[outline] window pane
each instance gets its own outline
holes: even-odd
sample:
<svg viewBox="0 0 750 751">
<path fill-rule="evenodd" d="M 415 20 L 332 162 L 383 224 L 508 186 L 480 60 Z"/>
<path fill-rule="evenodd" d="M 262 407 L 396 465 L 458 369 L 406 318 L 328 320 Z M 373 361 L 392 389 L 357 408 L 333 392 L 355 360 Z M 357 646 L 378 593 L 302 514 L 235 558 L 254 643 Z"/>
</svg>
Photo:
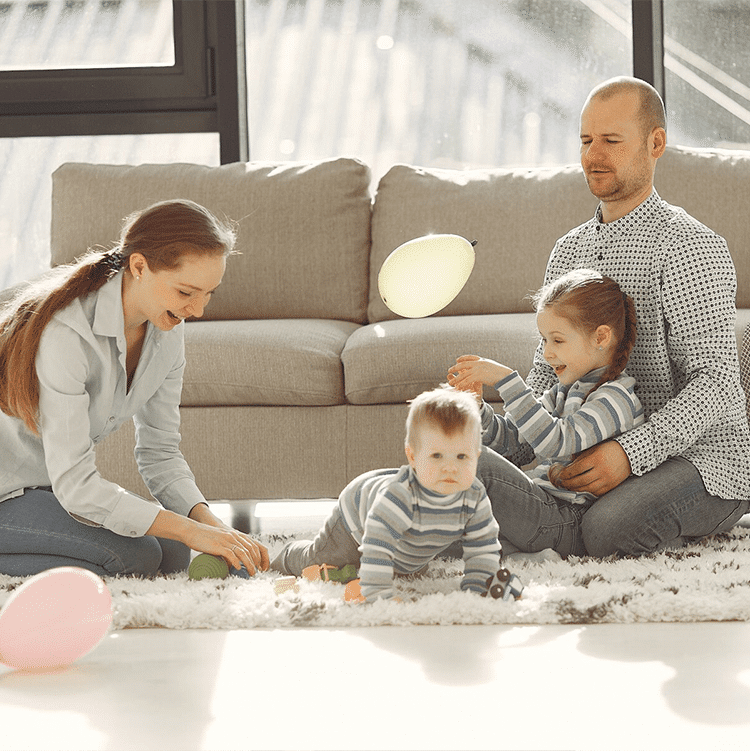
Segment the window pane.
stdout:
<svg viewBox="0 0 750 751">
<path fill-rule="evenodd" d="M 174 66 L 172 0 L 0 0 L 0 69 L 9 70 L 138 66 Z"/>
<path fill-rule="evenodd" d="M 570 163 L 578 159 L 578 117 L 589 88 L 610 76 L 631 73 L 630 30 L 630 0 L 246 0 L 250 145 L 252 159 L 311 159 L 345 154 L 360 157 L 372 167 L 375 179 L 396 161 L 453 168 Z"/>
<path fill-rule="evenodd" d="M 0 285 L 0 290 L 18 282 L 31 278 L 49 268 L 50 258 L 51 176 L 56 168 L 67 161 L 109 164 L 129 164 L 183 162 L 219 166 L 219 146 L 218 133 L 196 134 L 162 134 L 154 135 L 0 139 Z"/>
<path fill-rule="evenodd" d="M 664 0 L 666 99 L 668 119 L 668 140 L 672 143 L 690 146 L 737 148 L 750 149 L 750 16 L 750 4 L 745 0 Z"/>
</svg>

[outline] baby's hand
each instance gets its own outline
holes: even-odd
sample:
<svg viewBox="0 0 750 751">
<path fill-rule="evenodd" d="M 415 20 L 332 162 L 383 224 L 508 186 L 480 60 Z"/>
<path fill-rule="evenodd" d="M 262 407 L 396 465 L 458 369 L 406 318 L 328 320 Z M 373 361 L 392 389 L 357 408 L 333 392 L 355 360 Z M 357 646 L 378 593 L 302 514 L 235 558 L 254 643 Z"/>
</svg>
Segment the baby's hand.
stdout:
<svg viewBox="0 0 750 751">
<path fill-rule="evenodd" d="M 450 368 L 448 374 L 448 383 L 456 388 L 466 390 L 472 390 L 476 393 L 476 384 L 478 384 L 481 393 L 481 384 L 493 386 L 513 371 L 500 363 L 473 355 L 465 355 L 458 358 L 455 365 Z"/>
</svg>

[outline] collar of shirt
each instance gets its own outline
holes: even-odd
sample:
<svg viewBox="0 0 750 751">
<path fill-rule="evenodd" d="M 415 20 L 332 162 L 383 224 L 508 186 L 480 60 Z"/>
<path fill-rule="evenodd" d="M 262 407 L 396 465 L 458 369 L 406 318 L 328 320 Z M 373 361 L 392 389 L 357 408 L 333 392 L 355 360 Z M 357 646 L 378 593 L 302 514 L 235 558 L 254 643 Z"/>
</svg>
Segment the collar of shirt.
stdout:
<svg viewBox="0 0 750 751">
<path fill-rule="evenodd" d="M 124 314 L 122 302 L 122 289 L 124 274 L 122 270 L 102 286 L 95 296 L 93 318 L 91 329 L 94 335 L 112 338 L 116 339 L 120 352 L 125 353 L 127 348 L 124 329 Z M 165 333 L 148 322 L 143 349 L 144 353 L 149 345 L 158 346 Z"/>
<path fill-rule="evenodd" d="M 122 303 L 122 288 L 124 272 L 120 271 L 100 289 L 96 300 L 92 328 L 94 335 L 118 338 L 124 335 L 124 315 Z"/>
<path fill-rule="evenodd" d="M 451 504 L 466 491 L 461 491 L 447 495 L 443 495 L 430 490 L 424 487 L 417 477 L 412 467 L 409 464 L 411 478 L 413 479 L 413 486 L 420 501 L 424 502 L 429 506 L 447 506 Z"/>
<path fill-rule="evenodd" d="M 632 231 L 641 230 L 644 217 L 656 211 L 662 200 L 654 187 L 652 191 L 648 198 L 623 217 L 615 221 L 607 223 L 603 222 L 601 204 L 597 207 L 594 224 L 594 231 L 601 236 L 610 237 L 620 237 Z"/>
</svg>

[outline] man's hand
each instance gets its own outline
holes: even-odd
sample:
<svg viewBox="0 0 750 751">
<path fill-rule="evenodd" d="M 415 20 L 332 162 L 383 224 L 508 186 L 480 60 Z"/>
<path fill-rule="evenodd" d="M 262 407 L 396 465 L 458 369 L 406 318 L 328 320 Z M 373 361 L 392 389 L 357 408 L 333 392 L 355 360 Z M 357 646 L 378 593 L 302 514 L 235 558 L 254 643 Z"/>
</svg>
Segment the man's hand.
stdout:
<svg viewBox="0 0 750 751">
<path fill-rule="evenodd" d="M 574 492 L 587 492 L 599 497 L 608 492 L 623 482 L 631 473 L 630 461 L 619 443 L 613 440 L 609 440 L 588 449 L 579 454 L 572 463 L 563 469 L 558 475 L 556 484 Z"/>
</svg>

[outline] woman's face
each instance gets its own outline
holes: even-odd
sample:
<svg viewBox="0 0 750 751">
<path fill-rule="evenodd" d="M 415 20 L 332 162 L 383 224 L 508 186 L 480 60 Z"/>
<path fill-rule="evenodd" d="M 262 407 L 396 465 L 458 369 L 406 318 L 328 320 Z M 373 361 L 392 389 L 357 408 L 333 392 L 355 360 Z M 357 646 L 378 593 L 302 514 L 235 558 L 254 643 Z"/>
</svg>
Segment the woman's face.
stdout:
<svg viewBox="0 0 750 751">
<path fill-rule="evenodd" d="M 222 253 L 212 254 L 188 254 L 183 257 L 180 265 L 176 268 L 156 271 L 149 269 L 144 257 L 139 254 L 133 254 L 130 259 L 130 267 L 133 278 L 131 283 L 130 305 L 127 306 L 124 292 L 124 306 L 126 310 L 126 326 L 129 311 L 134 325 L 148 321 L 161 330 L 170 330 L 189 317 L 201 317 L 213 293 L 222 281 L 226 265 L 226 258 Z"/>
</svg>

